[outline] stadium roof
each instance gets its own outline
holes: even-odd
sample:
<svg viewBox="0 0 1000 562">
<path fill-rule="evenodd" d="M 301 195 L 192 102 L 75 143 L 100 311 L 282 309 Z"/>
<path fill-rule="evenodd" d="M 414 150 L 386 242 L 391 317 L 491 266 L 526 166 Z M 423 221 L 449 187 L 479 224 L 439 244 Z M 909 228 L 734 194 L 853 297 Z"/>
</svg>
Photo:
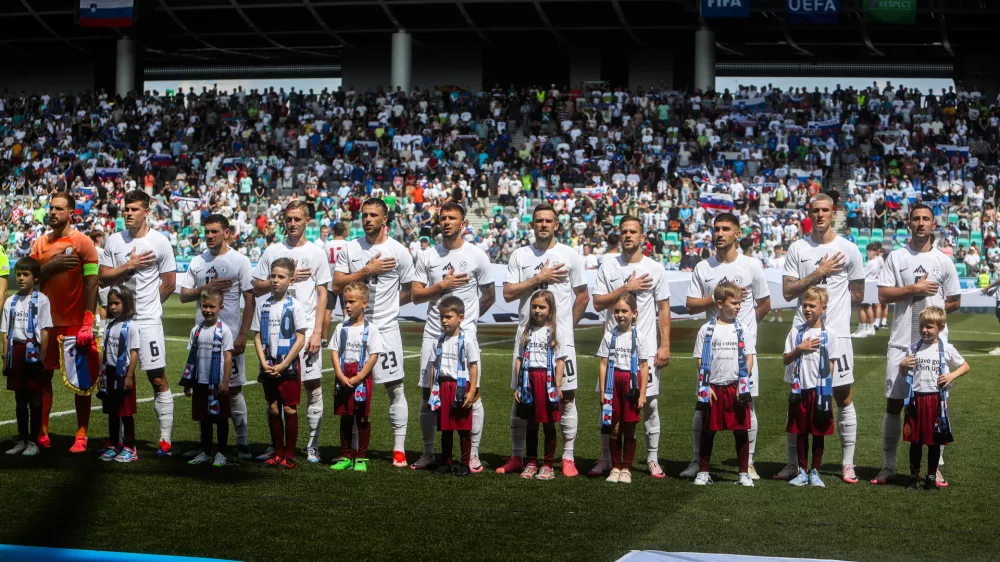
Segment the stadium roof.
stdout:
<svg viewBox="0 0 1000 562">
<path fill-rule="evenodd" d="M 667 46 L 677 40 L 690 41 L 688 34 L 700 26 L 697 0 L 136 0 L 137 21 L 132 29 L 91 29 L 79 27 L 75 0 L 3 0 L 0 4 L 0 23 L 5 32 L 0 40 L 0 53 L 20 55 L 75 52 L 83 56 L 98 50 L 111 39 L 129 35 L 142 41 L 140 57 L 145 65 L 258 63 L 263 64 L 336 64 L 344 48 L 389 48 L 389 34 L 403 28 L 412 34 L 417 47 L 573 48 L 612 46 L 625 49 Z M 708 20 L 707 25 L 717 31 L 720 60 L 743 61 L 773 60 L 818 61 L 951 61 L 963 50 L 992 49 L 992 33 L 1000 27 L 1000 0 L 919 0 L 915 26 L 866 25 L 861 14 L 864 0 L 841 0 L 839 26 L 794 26 L 785 24 L 786 0 L 752 0 L 750 19 Z"/>
</svg>

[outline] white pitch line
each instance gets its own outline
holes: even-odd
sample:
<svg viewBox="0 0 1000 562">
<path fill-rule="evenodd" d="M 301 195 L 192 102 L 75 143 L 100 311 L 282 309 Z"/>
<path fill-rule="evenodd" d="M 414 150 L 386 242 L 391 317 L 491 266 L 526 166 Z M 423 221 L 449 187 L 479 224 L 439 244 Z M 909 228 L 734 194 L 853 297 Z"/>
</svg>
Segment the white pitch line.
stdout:
<svg viewBox="0 0 1000 562">
<path fill-rule="evenodd" d="M 76 413 L 76 409 L 57 412 L 52 412 L 49 417 L 61 417 Z M 482 344 L 482 346 L 497 345 L 497 344 L 513 342 L 513 338 L 506 340 L 493 341 Z M 137 399 L 137 404 L 146 403 L 153 401 L 155 397 Z M 12 420 L 0 421 L 0 426 L 16 424 L 17 420 Z M 419 358 L 419 353 L 404 355 L 403 359 Z M 178 341 L 187 342 L 188 340 L 181 338 L 164 338 L 170 341 Z M 247 381 L 244 386 L 258 385 L 258 381 Z M 93 406 L 90 411 L 96 411 L 101 410 L 104 406 Z M 171 394 L 174 398 L 184 396 L 183 392 Z M 335 369 L 331 367 L 322 370 L 322 372 L 331 372 Z"/>
</svg>

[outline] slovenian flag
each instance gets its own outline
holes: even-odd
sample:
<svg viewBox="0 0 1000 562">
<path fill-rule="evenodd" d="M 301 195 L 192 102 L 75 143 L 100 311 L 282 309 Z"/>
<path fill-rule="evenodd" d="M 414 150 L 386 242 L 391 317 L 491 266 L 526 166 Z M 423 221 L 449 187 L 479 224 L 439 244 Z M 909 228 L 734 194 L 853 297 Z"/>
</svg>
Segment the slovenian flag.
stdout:
<svg viewBox="0 0 1000 562">
<path fill-rule="evenodd" d="M 711 212 L 724 211 L 732 211 L 734 208 L 734 203 L 730 194 L 726 193 L 703 193 L 700 199 L 700 206 L 705 209 Z"/>
<path fill-rule="evenodd" d="M 80 0 L 80 27 L 131 27 L 133 22 L 133 16 L 134 0 Z"/>
</svg>

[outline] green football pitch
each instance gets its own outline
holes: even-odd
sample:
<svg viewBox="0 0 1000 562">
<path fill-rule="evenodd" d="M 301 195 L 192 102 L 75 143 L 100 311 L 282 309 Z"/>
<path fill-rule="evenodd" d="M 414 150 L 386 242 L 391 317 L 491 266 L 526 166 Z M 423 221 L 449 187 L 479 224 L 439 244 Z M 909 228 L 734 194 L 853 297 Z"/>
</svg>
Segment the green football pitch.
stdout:
<svg viewBox="0 0 1000 562">
<path fill-rule="evenodd" d="M 696 372 L 691 353 L 698 322 L 673 323 L 673 360 L 664 377 L 660 398 L 661 427 L 660 457 L 669 478 L 654 481 L 638 461 L 632 486 L 614 485 L 582 477 L 544 482 L 497 475 L 492 471 L 509 452 L 510 368 L 513 344 L 510 327 L 481 326 L 486 423 L 481 456 L 488 470 L 468 479 L 441 477 L 391 467 L 391 439 L 384 391 L 376 388 L 373 406 L 372 461 L 367 474 L 335 473 L 327 468 L 339 449 L 338 423 L 332 415 L 332 375 L 325 379 L 326 412 L 321 451 L 324 462 L 280 473 L 249 462 L 222 468 L 188 466 L 180 456 L 158 460 L 153 454 L 158 433 L 149 384 L 139 379 L 140 408 L 136 420 L 140 461 L 127 465 L 99 462 L 94 455 L 68 454 L 75 426 L 71 393 L 57 387 L 51 427 L 53 447 L 37 458 L 0 456 L 0 543 L 257 560 L 410 559 L 482 560 L 613 560 L 633 549 L 646 549 L 865 560 L 995 559 L 1000 549 L 995 515 L 1000 493 L 997 416 L 1000 394 L 995 383 L 1000 360 L 985 354 L 1000 342 L 998 324 L 991 315 L 952 315 L 951 340 L 968 359 L 973 371 L 956 385 L 951 403 L 956 444 L 947 448 L 944 472 L 951 486 L 938 494 L 908 491 L 900 485 L 876 487 L 866 483 L 880 468 L 886 334 L 855 341 L 856 371 L 855 399 L 859 421 L 856 461 L 862 484 L 848 485 L 839 481 L 840 447 L 836 436 L 827 441 L 824 489 L 794 488 L 770 478 L 786 461 L 784 427 L 787 387 L 782 381 L 780 354 L 791 316 L 787 311 L 785 324 L 763 323 L 758 348 L 762 374 L 756 464 L 762 478 L 753 490 L 734 486 L 736 459 L 730 435 L 719 435 L 713 461 L 716 485 L 700 489 L 675 476 L 689 461 Z M 599 362 L 587 354 L 597 350 L 601 330 L 583 327 L 576 333 L 581 387 L 578 397 L 581 423 L 576 447 L 578 467 L 585 472 L 599 455 L 597 394 L 592 392 Z M 174 393 L 186 358 L 185 339 L 193 323 L 193 307 L 171 300 L 165 309 L 169 373 Z M 420 394 L 416 384 L 421 325 L 404 326 L 406 389 L 411 413 L 407 442 L 411 463 L 421 449 L 417 412 Z M 252 449 L 259 454 L 268 440 L 260 386 L 246 386 Z M 188 398 L 175 398 L 174 450 L 193 448 L 198 437 Z M 15 437 L 13 393 L 0 392 L 0 434 L 4 447 Z M 105 416 L 95 411 L 91 422 L 92 448 L 104 440 Z M 908 445 L 900 444 L 898 466 L 906 473 Z M 248 353 L 247 372 L 256 373 L 256 358 Z M 307 431 L 304 416 L 300 417 L 300 446 Z M 646 459 L 641 435 L 637 461 Z"/>
</svg>

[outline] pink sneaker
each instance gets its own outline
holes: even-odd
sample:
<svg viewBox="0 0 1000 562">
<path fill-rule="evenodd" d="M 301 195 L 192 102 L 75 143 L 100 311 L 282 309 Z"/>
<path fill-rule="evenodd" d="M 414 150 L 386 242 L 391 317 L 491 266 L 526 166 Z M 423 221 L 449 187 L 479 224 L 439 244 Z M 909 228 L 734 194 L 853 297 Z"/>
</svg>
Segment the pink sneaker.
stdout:
<svg viewBox="0 0 1000 562">
<path fill-rule="evenodd" d="M 73 446 L 69 450 L 70 453 L 82 453 L 86 452 L 87 448 L 88 440 L 87 436 L 76 436 Z"/>
<path fill-rule="evenodd" d="M 562 464 L 562 473 L 564 477 L 574 477 L 579 475 L 579 472 L 575 465 L 575 461 L 572 459 L 563 459 Z"/>
<path fill-rule="evenodd" d="M 856 475 L 855 468 L 853 465 L 843 465 L 842 470 L 842 480 L 846 483 L 850 484 L 854 484 L 858 483 L 858 479 Z"/>
<path fill-rule="evenodd" d="M 935 479 L 938 487 L 941 488 L 948 487 L 948 482 L 944 478 L 942 474 L 940 469 L 937 469 L 935 476 Z"/>
<path fill-rule="evenodd" d="M 511 474 L 520 472 L 524 467 L 522 457 L 511 457 L 500 467 L 496 469 L 496 474 Z"/>
<path fill-rule="evenodd" d="M 535 477 L 538 471 L 535 463 L 528 463 L 519 476 L 523 479 L 531 479 Z"/>
</svg>

